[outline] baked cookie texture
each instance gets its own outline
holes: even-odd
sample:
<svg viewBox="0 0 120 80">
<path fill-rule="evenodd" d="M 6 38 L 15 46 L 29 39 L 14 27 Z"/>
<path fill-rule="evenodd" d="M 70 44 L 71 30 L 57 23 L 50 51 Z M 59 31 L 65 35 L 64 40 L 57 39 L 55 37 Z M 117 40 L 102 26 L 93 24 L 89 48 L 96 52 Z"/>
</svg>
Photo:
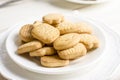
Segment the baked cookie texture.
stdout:
<svg viewBox="0 0 120 80">
<path fill-rule="evenodd" d="M 40 48 L 42 48 L 43 44 L 39 41 L 33 41 L 26 43 L 18 47 L 17 53 L 20 54 L 21 54 L 32 51 L 36 50 Z"/>
<path fill-rule="evenodd" d="M 41 61 L 40 59 L 42 66 L 49 67 L 60 67 L 65 66 L 69 64 L 69 60 L 63 60 L 58 57 L 59 56 L 53 55 L 55 56 L 45 56 L 41 57 Z"/>
<path fill-rule="evenodd" d="M 80 34 L 80 42 L 84 44 L 86 47 L 88 51 L 92 49 L 98 48 L 99 46 L 99 41 L 97 37 L 93 35 L 87 34 Z"/>
<path fill-rule="evenodd" d="M 37 39 L 41 41 L 46 44 L 50 44 L 51 43 L 60 36 L 60 34 L 59 30 L 48 24 L 44 23 L 40 24 L 42 25 L 37 26 L 32 29 L 32 36 Z"/>
<path fill-rule="evenodd" d="M 58 54 L 60 58 L 65 59 L 69 59 L 67 60 L 71 59 L 75 59 L 82 56 L 86 55 L 87 51 L 85 46 L 81 43 L 79 43 L 77 44 L 71 48 L 65 49 L 67 50 L 58 51 Z"/>
<path fill-rule="evenodd" d="M 80 39 L 79 34 L 75 33 L 68 33 L 70 34 L 66 34 L 61 36 L 55 40 L 53 44 L 55 49 L 58 50 L 62 50 L 67 49 L 71 47 L 72 47 L 78 43 L 79 43 Z"/>
<path fill-rule="evenodd" d="M 37 50 L 30 52 L 30 56 L 39 56 L 52 55 L 56 53 L 56 50 L 52 47 L 45 47 L 41 48 Z"/>
<path fill-rule="evenodd" d="M 75 33 L 79 33 L 80 34 L 84 33 L 91 34 L 92 32 L 92 31 L 91 27 L 87 24 L 83 22 L 76 23 L 68 22 L 63 22 L 59 24 L 58 24 L 56 28 L 60 31 L 60 34 Z"/>
<path fill-rule="evenodd" d="M 23 26 L 22 27 L 19 32 L 19 35 L 22 41 L 27 42 L 29 42 L 35 39 L 33 37 L 31 34 L 31 30 L 33 29 L 33 25 L 31 24 L 27 24 Z"/>
<path fill-rule="evenodd" d="M 69 63 L 75 59 L 79 58 L 88 54 L 86 53 L 97 48 L 100 46 L 100 42 L 98 38 L 97 37 L 93 35 L 93 31 L 91 27 L 92 27 L 91 25 L 85 22 L 71 22 L 65 19 L 63 15 L 56 13 L 50 13 L 52 14 L 48 14 L 42 17 L 42 21 L 37 20 L 32 24 L 27 24 L 23 26 L 22 27 L 19 32 L 20 40 L 22 40 L 23 44 L 19 45 L 17 52 L 19 54 L 25 54 L 25 53 L 29 54 L 30 57 L 36 58 L 36 57 L 40 59 L 40 62 L 42 66 L 49 68 L 61 67 L 64 66 L 69 65 Z"/>
<path fill-rule="evenodd" d="M 50 13 L 52 14 L 48 14 L 44 16 L 43 17 L 43 22 L 53 25 L 59 24 L 60 23 L 64 21 L 64 16 L 60 14 L 56 13 Z"/>
</svg>

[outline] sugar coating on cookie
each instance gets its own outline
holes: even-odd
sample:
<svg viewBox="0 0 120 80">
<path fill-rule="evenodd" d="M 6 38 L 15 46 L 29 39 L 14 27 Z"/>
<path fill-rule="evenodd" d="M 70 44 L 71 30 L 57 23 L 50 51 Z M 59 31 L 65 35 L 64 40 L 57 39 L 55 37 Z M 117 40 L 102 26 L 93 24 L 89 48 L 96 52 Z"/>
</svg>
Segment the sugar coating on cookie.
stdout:
<svg viewBox="0 0 120 80">
<path fill-rule="evenodd" d="M 52 25 L 57 24 L 58 24 L 64 21 L 64 16 L 62 14 L 54 13 L 50 13 L 52 14 L 48 14 L 44 16 L 43 17 L 43 22 L 50 24 L 54 24 Z"/>
<path fill-rule="evenodd" d="M 60 31 L 60 34 L 75 33 L 81 33 L 79 34 L 84 33 L 86 33 L 91 34 L 92 32 L 92 28 L 90 27 L 89 26 L 87 23 L 82 22 L 78 23 L 67 22 L 63 22 L 59 24 L 58 24 L 56 28 Z"/>
<path fill-rule="evenodd" d="M 60 67 L 65 66 L 69 64 L 69 60 L 64 60 L 60 59 L 57 55 L 53 56 L 45 56 L 41 57 L 41 61 L 40 59 L 41 63 L 41 65 L 47 67 Z"/>
<path fill-rule="evenodd" d="M 53 45 L 56 50 L 62 50 L 67 49 L 77 44 L 78 42 L 79 44 L 80 39 L 79 34 L 75 33 L 68 33 L 70 34 L 66 34 L 61 36 L 54 41 Z"/>
<path fill-rule="evenodd" d="M 59 57 L 63 59 L 75 59 L 81 56 L 87 55 L 86 54 L 87 50 L 85 46 L 81 43 L 78 43 L 78 44 L 74 46 L 71 48 L 65 50 L 59 51 L 58 52 Z"/>
<path fill-rule="evenodd" d="M 23 26 L 22 27 L 19 32 L 19 35 L 22 41 L 26 42 L 30 42 L 31 41 L 34 39 L 32 35 L 31 34 L 31 30 L 33 29 L 33 25 L 31 24 L 27 24 Z"/>
<path fill-rule="evenodd" d="M 43 44 L 39 41 L 32 41 L 27 43 L 26 43 L 18 47 L 17 53 L 20 54 L 27 53 L 25 52 L 30 52 L 36 50 L 40 48 L 42 48 Z"/>
<path fill-rule="evenodd" d="M 80 34 L 80 42 L 84 44 L 86 46 L 87 50 L 89 50 L 99 47 L 99 41 L 97 37 L 93 35 L 89 34 Z"/>
<path fill-rule="evenodd" d="M 41 41 L 46 44 L 50 44 L 51 43 L 56 39 L 58 38 L 60 34 L 59 30 L 48 24 L 44 23 L 40 24 L 42 25 L 37 26 L 32 29 L 32 36 L 37 39 Z"/>
<path fill-rule="evenodd" d="M 56 50 L 52 47 L 45 47 L 41 48 L 37 50 L 33 51 L 29 53 L 31 57 L 32 56 L 39 56 L 52 55 L 56 53 Z"/>
</svg>

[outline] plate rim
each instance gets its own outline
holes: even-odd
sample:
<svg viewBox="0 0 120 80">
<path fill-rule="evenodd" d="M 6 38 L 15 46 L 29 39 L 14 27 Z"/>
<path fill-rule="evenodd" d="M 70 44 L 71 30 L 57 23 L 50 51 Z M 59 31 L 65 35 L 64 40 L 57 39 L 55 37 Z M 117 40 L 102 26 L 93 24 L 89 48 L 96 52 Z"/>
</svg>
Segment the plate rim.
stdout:
<svg viewBox="0 0 120 80">
<path fill-rule="evenodd" d="M 99 21 L 95 19 L 90 18 L 90 16 L 89 19 L 91 19 L 91 20 L 96 22 L 100 24 L 102 23 L 102 25 L 106 26 L 106 27 L 110 29 L 108 30 L 110 30 L 115 34 L 120 35 L 118 33 L 111 29 L 103 22 L 99 23 Z M 5 72 L 4 74 L 2 70 L 1 72 L 0 72 L 2 76 L 9 80 L 10 79 L 11 79 L 9 75 L 5 75 Z M 13 28 L 9 28 L 7 31 L 2 33 L 1 35 L 8 32 L 9 31 L 11 31 L 14 27 Z M 1 60 L 0 63 L 1 65 Z M 6 36 L 7 36 L 7 35 L 6 34 Z M 120 37 L 120 36 L 119 35 L 119 37 Z M 9 77 L 8 78 L 8 76 L 9 76 Z"/>
<path fill-rule="evenodd" d="M 76 71 L 79 69 L 84 68 L 90 65 L 95 64 L 98 60 L 99 62 L 99 60 L 102 56 L 103 54 L 100 55 L 96 60 L 91 62 L 91 63 L 85 65 L 77 69 L 73 69 L 70 71 L 71 70 L 67 70 L 63 72 L 62 71 L 58 73 L 56 72 L 54 72 L 50 73 L 52 72 L 47 72 L 47 73 L 44 71 L 40 71 L 40 72 L 35 70 L 28 67 L 26 67 L 17 62 L 11 55 L 9 55 L 9 51 L 7 45 L 9 41 L 8 42 L 9 36 L 12 34 L 9 34 L 6 40 L 5 46 L 8 54 L 10 58 L 18 65 L 23 68 L 30 71 L 44 74 L 64 74 Z M 77 15 L 77 16 L 85 18 L 85 20 L 89 21 L 90 23 L 91 20 L 86 17 L 79 15 Z M 68 15 L 72 16 L 71 15 L 71 14 L 67 14 Z M 106 38 L 104 37 L 105 38 L 105 42 L 106 42 Z M 103 52 L 104 54 L 104 51 L 100 51 Z M 14 31 L 16 29 L 15 27 Z M 28 20 L 31 21 L 33 20 Z M 104 32 L 103 34 L 105 35 Z M 106 44 L 105 47 L 106 49 Z M 88 19 L 89 20 L 87 20 L 87 19 Z M 22 24 L 22 23 L 21 22 L 21 24 Z M 95 23 L 94 22 L 94 24 L 95 24 Z M 18 25 L 19 25 L 19 24 L 18 23 Z M 96 25 L 97 25 L 97 24 L 96 23 Z M 15 26 L 16 26 L 16 25 L 15 24 Z M 97 26 L 97 28 L 98 28 L 98 27 Z M 101 32 L 101 29 L 100 30 Z M 11 30 L 11 32 L 12 32 L 12 31 Z M 65 15 L 66 15 L 66 14 L 65 14 Z"/>
<path fill-rule="evenodd" d="M 79 4 L 97 4 L 107 2 L 109 0 L 105 0 L 99 1 L 101 0 L 97 1 L 89 1 L 77 0 L 66 0 L 66 1 Z"/>
</svg>

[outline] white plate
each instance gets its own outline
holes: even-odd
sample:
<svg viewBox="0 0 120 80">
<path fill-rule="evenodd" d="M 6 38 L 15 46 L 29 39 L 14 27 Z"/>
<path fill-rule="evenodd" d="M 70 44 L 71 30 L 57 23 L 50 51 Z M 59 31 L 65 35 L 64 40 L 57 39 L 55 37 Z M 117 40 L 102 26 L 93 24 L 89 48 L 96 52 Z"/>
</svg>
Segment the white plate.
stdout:
<svg viewBox="0 0 120 80">
<path fill-rule="evenodd" d="M 40 73 L 47 74 L 62 74 L 69 73 L 74 71 L 81 70 L 81 71 L 84 70 L 84 69 L 89 67 L 93 64 L 98 61 L 101 56 L 104 52 L 103 52 L 105 48 L 106 44 L 105 39 L 105 34 L 103 34 L 103 32 L 98 24 L 92 22 L 83 17 L 72 15 L 67 15 L 69 14 L 65 15 L 65 18 L 72 21 L 77 22 L 83 21 L 88 23 L 89 24 L 90 24 L 93 29 L 94 33 L 93 34 L 97 36 L 99 38 L 100 42 L 100 46 L 99 48 L 95 50 L 90 52 L 85 56 L 70 62 L 70 64 L 68 66 L 56 68 L 46 68 L 40 65 L 40 62 L 32 58 L 28 57 L 24 57 L 20 55 L 17 54 L 16 51 L 18 47 L 19 36 L 18 38 L 19 31 L 22 25 L 24 25 L 22 22 L 20 25 L 14 26 L 17 27 L 13 30 L 12 31 L 8 37 L 6 41 L 6 48 L 8 52 L 8 54 L 14 62 L 15 62 L 20 66 L 28 70 Z M 33 21 L 23 21 L 26 23 L 33 23 Z"/>
<path fill-rule="evenodd" d="M 28 57 L 24 57 L 17 54 L 16 51 L 18 47 L 19 43 L 19 39 L 20 40 L 18 36 L 19 32 L 20 29 L 22 25 L 25 25 L 21 23 L 21 24 L 14 27 L 17 27 L 13 30 L 12 31 L 8 37 L 6 41 L 6 48 L 8 52 L 8 54 L 11 58 L 14 61 L 20 66 L 28 70 L 40 73 L 49 74 L 61 74 L 68 73 L 79 70 L 82 70 L 89 67 L 91 65 L 97 61 L 104 52 L 103 52 L 105 48 L 106 44 L 105 41 L 105 37 L 99 25 L 94 23 L 93 23 L 85 18 L 81 16 L 70 15 L 66 14 L 68 15 L 65 15 L 65 18 L 72 21 L 77 22 L 83 21 L 91 25 L 91 27 L 94 29 L 94 33 L 93 34 L 97 36 L 99 38 L 100 42 L 100 47 L 97 49 L 88 53 L 87 55 L 78 59 L 71 61 L 69 65 L 64 67 L 54 68 L 46 68 L 40 65 L 40 62 L 32 58 Z M 28 21 L 25 23 L 33 23 L 33 21 Z"/>
<path fill-rule="evenodd" d="M 100 60 L 100 62 L 96 65 L 95 63 L 95 65 L 89 72 L 85 72 L 85 74 L 82 73 L 81 72 L 81 70 L 78 70 L 79 73 L 72 73 L 74 74 L 73 76 L 69 75 L 66 76 L 66 75 L 61 76 L 49 75 L 38 74 L 33 72 L 28 71 L 20 67 L 13 62 L 8 55 L 8 52 L 7 54 L 6 49 L 4 45 L 5 45 L 5 39 L 6 41 L 5 37 L 9 34 L 8 31 L 6 32 L 2 35 L 0 35 L 0 50 L 1 48 L 0 55 L 0 73 L 9 80 L 48 80 L 52 79 L 57 80 L 110 80 L 105 78 L 108 78 L 117 66 L 119 63 L 120 57 L 119 48 L 120 46 L 118 45 L 120 42 L 120 38 L 118 34 L 117 34 L 106 26 L 107 25 L 103 25 L 103 23 L 99 23 L 97 20 L 93 20 L 93 21 L 90 19 L 93 22 L 99 24 L 99 25 L 104 31 L 102 32 L 106 34 L 105 38 L 106 36 L 107 40 L 107 44 L 105 53 Z"/>
<path fill-rule="evenodd" d="M 80 0 L 65 0 L 73 3 L 84 4 L 97 4 L 105 2 L 109 1 L 107 0 L 98 0 L 94 1 L 90 0 L 92 1 L 88 0 L 90 1 Z"/>
</svg>

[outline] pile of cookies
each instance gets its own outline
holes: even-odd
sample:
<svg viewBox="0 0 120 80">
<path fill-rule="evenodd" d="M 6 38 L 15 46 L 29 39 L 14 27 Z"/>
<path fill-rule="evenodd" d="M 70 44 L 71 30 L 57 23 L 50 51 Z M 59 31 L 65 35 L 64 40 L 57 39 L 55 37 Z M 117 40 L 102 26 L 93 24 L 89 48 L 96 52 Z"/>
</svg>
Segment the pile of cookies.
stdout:
<svg viewBox="0 0 120 80">
<path fill-rule="evenodd" d="M 93 35 L 92 36 L 92 31 L 93 32 L 91 28 L 87 23 L 83 22 L 75 23 L 65 20 L 64 16 L 60 14 L 52 13 L 54 14 L 48 14 L 44 16 L 43 15 L 42 21 L 36 21 L 32 24 L 27 24 L 23 26 L 22 27 L 19 32 L 20 39 L 24 42 L 23 44 L 18 47 L 17 53 L 20 54 L 29 53 L 30 57 L 40 57 L 40 62 L 42 66 L 49 67 L 58 67 L 65 66 L 69 64 L 70 60 L 73 60 L 86 55 L 88 51 L 95 49 L 99 47 L 99 41 L 97 37 Z"/>
</svg>

